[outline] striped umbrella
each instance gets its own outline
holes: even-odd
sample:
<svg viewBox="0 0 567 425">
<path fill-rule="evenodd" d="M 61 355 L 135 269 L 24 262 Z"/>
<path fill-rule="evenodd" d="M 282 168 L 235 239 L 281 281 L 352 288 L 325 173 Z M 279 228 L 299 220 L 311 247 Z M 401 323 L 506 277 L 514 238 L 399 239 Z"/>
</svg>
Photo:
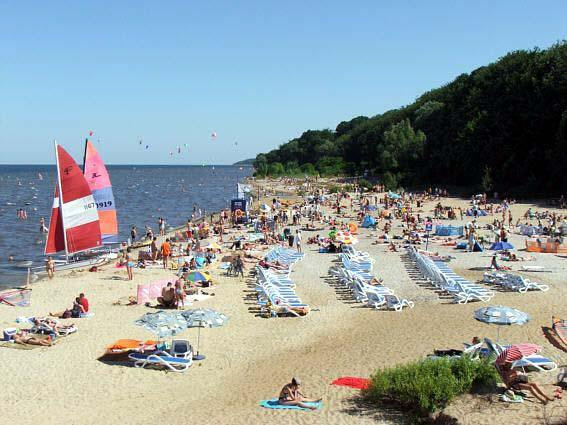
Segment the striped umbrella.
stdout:
<svg viewBox="0 0 567 425">
<path fill-rule="evenodd" d="M 523 343 L 519 344 L 513 345 L 504 350 L 497 358 L 496 361 L 497 364 L 511 363 L 518 360 L 536 353 L 540 351 L 541 347 L 535 344 L 529 343 Z"/>
</svg>

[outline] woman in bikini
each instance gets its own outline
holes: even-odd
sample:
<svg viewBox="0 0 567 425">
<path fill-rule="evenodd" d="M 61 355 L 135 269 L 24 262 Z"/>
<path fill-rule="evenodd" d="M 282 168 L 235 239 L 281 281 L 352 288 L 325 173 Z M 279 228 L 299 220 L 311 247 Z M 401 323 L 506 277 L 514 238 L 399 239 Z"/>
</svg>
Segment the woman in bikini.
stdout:
<svg viewBox="0 0 567 425">
<path fill-rule="evenodd" d="M 128 280 L 133 280 L 133 272 L 134 262 L 131 253 L 131 248 L 129 247 L 128 246 L 127 251 L 125 256 L 127 272 L 128 276 Z"/>
<path fill-rule="evenodd" d="M 278 400 L 279 404 L 291 406 L 296 406 L 313 410 L 317 408 L 314 406 L 308 405 L 304 403 L 316 403 L 322 400 L 320 399 L 313 399 L 307 398 L 299 391 L 299 387 L 301 383 L 299 379 L 294 377 L 289 384 L 285 385 L 280 392 Z"/>
<path fill-rule="evenodd" d="M 14 343 L 24 345 L 28 345 L 51 346 L 53 343 L 51 337 L 49 337 L 46 339 L 40 339 L 30 335 L 22 331 L 20 331 L 14 335 Z"/>
<path fill-rule="evenodd" d="M 502 365 L 498 365 L 497 370 L 507 388 L 511 390 L 524 391 L 528 391 L 540 401 L 545 404 L 555 399 L 546 395 L 538 384 L 530 381 L 527 375 L 519 373 L 512 369 L 512 364 L 507 362 Z"/>
</svg>

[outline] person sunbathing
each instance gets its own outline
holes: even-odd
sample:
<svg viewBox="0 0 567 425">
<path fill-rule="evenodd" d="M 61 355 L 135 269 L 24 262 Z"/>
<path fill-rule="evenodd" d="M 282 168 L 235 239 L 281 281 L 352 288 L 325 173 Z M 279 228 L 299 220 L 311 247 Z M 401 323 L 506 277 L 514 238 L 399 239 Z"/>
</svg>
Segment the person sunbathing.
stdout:
<svg viewBox="0 0 567 425">
<path fill-rule="evenodd" d="M 288 270 L 288 266 L 284 265 L 282 265 L 279 261 L 271 262 L 261 259 L 258 264 L 262 267 L 268 269 L 270 268 L 280 270 Z"/>
<path fill-rule="evenodd" d="M 511 390 L 524 391 L 528 391 L 544 404 L 555 399 L 546 395 L 538 384 L 534 382 L 530 382 L 528 375 L 519 373 L 512 369 L 512 364 L 507 362 L 502 365 L 495 365 L 498 372 L 507 388 Z"/>
<path fill-rule="evenodd" d="M 175 303 L 175 291 L 173 287 L 171 282 L 168 282 L 166 288 L 165 286 L 162 290 L 162 296 L 157 298 L 157 303 L 165 308 L 170 308 L 174 307 Z"/>
<path fill-rule="evenodd" d="M 46 339 L 42 339 L 34 337 L 23 331 L 19 331 L 14 335 L 13 339 L 15 344 L 27 345 L 50 346 L 54 344 L 50 336 Z"/>
<path fill-rule="evenodd" d="M 291 382 L 285 385 L 280 392 L 278 399 L 279 404 L 290 406 L 297 406 L 302 408 L 306 408 L 312 410 L 316 410 L 316 407 L 305 404 L 306 403 L 316 403 L 322 400 L 321 398 L 317 399 L 313 399 L 307 398 L 300 392 L 299 388 L 301 384 L 300 379 L 293 377 Z"/>
</svg>

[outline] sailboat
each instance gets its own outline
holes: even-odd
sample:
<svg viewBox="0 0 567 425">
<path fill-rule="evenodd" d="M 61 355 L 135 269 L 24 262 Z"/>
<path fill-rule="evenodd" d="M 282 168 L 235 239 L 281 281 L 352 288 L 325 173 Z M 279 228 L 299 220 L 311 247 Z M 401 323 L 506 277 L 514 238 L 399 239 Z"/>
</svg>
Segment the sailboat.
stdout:
<svg viewBox="0 0 567 425">
<path fill-rule="evenodd" d="M 102 238 L 98 212 L 96 203 L 90 188 L 80 168 L 67 151 L 55 142 L 55 147 L 57 170 L 57 182 L 54 195 L 54 199 L 45 251 L 46 256 L 62 252 L 65 252 L 65 261 L 57 260 L 56 270 L 63 270 L 94 265 L 102 263 L 105 259 L 97 257 L 81 260 L 73 259 L 73 256 L 102 246 Z"/>
<path fill-rule="evenodd" d="M 99 154 L 92 143 L 86 138 L 85 145 L 85 150 L 83 166 L 83 173 L 94 199 L 98 212 L 102 243 L 106 245 L 119 243 L 118 236 L 118 232 L 117 213 L 109 174 Z"/>
</svg>

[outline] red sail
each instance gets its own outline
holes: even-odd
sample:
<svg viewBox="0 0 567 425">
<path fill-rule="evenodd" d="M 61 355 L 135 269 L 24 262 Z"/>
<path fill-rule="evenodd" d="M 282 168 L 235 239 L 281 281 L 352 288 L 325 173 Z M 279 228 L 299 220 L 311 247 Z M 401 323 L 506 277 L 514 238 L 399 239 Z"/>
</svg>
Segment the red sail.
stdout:
<svg viewBox="0 0 567 425">
<path fill-rule="evenodd" d="M 82 171 L 73 159 L 60 145 L 56 147 L 60 192 L 60 206 L 66 242 L 66 253 L 71 254 L 102 246 L 99 219 L 95 201 Z"/>
<path fill-rule="evenodd" d="M 65 250 L 65 244 L 63 226 L 59 201 L 59 195 L 57 185 L 54 192 L 54 197 L 49 229 L 45 250 L 45 255 L 50 255 Z"/>
</svg>

